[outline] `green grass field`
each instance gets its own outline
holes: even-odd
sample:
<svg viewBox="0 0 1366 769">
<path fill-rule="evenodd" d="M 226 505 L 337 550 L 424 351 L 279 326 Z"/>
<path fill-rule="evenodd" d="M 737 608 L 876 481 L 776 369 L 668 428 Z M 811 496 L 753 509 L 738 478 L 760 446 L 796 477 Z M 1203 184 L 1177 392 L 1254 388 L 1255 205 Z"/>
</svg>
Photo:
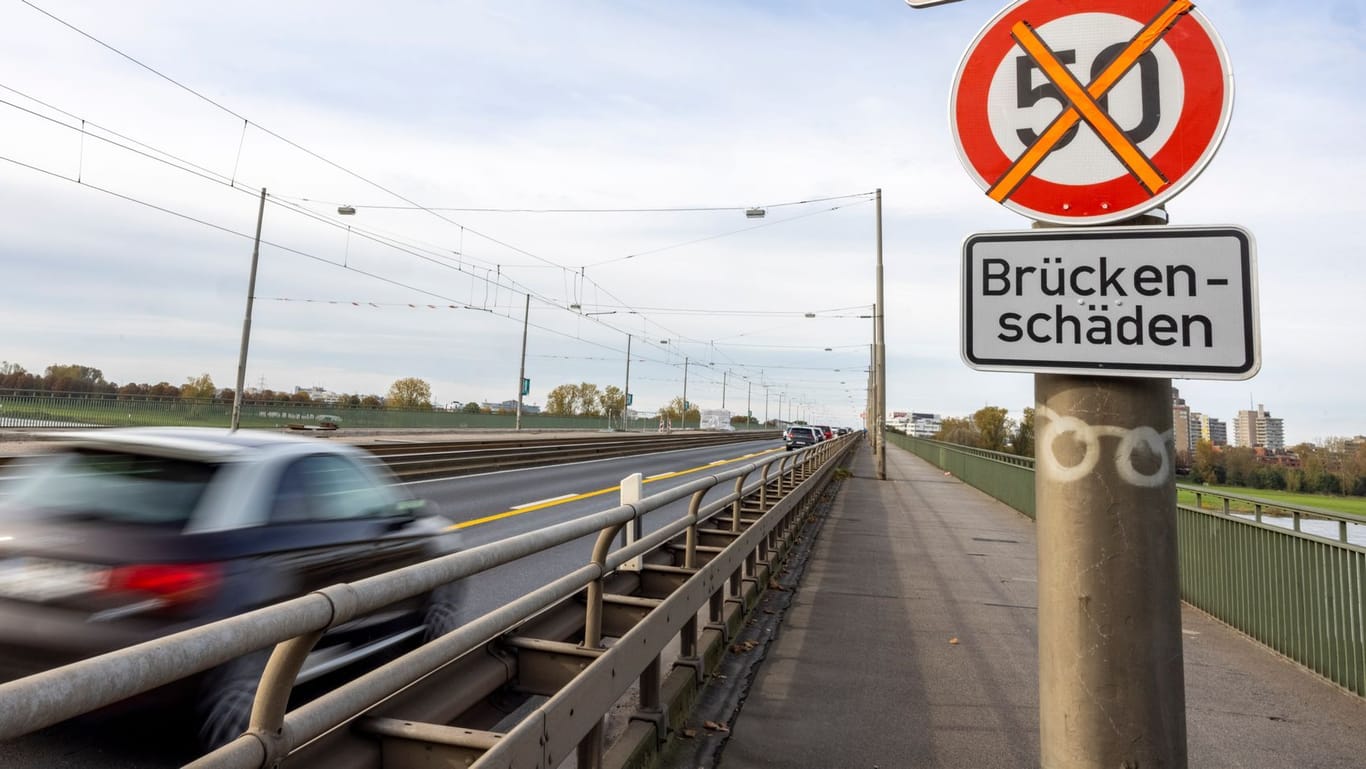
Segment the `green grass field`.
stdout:
<svg viewBox="0 0 1366 769">
<path fill-rule="evenodd" d="M 1228 494 L 1258 498 L 1300 507 L 1311 507 L 1348 515 L 1366 518 L 1366 497 L 1343 497 L 1227 486 L 1210 486 L 1203 487 L 1213 494 Z M 1185 490 L 1178 490 L 1178 503 L 1194 506 L 1195 502 L 1195 493 Z M 1235 501 L 1231 505 L 1231 509 L 1238 512 L 1253 513 L 1253 505 Z M 1214 509 L 1221 507 L 1221 501 L 1211 497 L 1205 497 L 1205 508 Z"/>
</svg>

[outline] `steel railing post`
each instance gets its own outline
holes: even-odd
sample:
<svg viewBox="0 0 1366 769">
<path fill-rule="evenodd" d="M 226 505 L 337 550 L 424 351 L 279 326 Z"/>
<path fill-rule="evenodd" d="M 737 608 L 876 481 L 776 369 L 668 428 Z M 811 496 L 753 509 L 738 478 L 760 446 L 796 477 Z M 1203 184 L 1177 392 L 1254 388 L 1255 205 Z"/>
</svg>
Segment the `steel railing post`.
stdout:
<svg viewBox="0 0 1366 769">
<path fill-rule="evenodd" d="M 643 474 L 635 473 L 622 480 L 620 486 L 620 504 L 635 506 L 643 497 Z M 641 520 L 638 513 L 633 519 L 627 522 L 623 529 L 625 546 L 629 546 L 641 538 Z M 619 570 L 640 572 L 643 566 L 643 556 L 636 556 L 622 565 Z"/>
<path fill-rule="evenodd" d="M 735 482 L 734 491 L 736 498 L 732 505 L 732 509 L 731 532 L 739 532 L 741 529 L 741 513 L 743 497 L 742 496 L 744 482 L 748 476 L 747 473 L 738 477 Z"/>
<path fill-rule="evenodd" d="M 698 543 L 697 524 L 697 519 L 703 497 L 706 492 L 705 488 L 694 493 L 690 501 L 688 516 L 691 522 L 686 531 L 684 568 L 696 569 L 696 548 Z"/>
</svg>

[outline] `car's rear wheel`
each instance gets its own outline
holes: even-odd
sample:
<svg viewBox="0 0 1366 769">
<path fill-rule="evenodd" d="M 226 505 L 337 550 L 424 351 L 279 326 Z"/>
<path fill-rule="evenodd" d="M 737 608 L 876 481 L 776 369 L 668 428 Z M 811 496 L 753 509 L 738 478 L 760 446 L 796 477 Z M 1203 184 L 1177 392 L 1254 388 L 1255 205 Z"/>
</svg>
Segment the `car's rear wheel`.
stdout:
<svg viewBox="0 0 1366 769">
<path fill-rule="evenodd" d="M 424 631 L 422 637 L 424 643 L 440 637 L 463 624 L 459 620 L 458 611 L 463 602 L 464 590 L 463 580 L 454 583 L 441 586 L 435 589 L 428 600 L 424 616 Z"/>
<path fill-rule="evenodd" d="M 215 749 L 233 740 L 247 730 L 257 688 L 271 650 L 264 650 L 232 661 L 213 670 L 205 676 L 195 703 L 195 718 L 199 746 L 206 751 Z"/>
</svg>

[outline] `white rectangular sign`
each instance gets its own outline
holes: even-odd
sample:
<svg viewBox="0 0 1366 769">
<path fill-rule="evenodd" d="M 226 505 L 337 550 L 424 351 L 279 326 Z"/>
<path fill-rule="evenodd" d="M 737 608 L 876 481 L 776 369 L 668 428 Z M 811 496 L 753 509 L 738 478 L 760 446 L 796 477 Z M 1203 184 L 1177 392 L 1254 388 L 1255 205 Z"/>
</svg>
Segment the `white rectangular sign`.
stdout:
<svg viewBox="0 0 1366 769">
<path fill-rule="evenodd" d="M 1084 373 L 1103 375 L 1241 380 L 1253 377 L 1261 366 L 1254 245 L 1251 234 L 1239 227 L 1151 227 L 1074 228 L 980 233 L 969 236 L 963 244 L 962 356 L 967 365 L 978 370 Z"/>
</svg>

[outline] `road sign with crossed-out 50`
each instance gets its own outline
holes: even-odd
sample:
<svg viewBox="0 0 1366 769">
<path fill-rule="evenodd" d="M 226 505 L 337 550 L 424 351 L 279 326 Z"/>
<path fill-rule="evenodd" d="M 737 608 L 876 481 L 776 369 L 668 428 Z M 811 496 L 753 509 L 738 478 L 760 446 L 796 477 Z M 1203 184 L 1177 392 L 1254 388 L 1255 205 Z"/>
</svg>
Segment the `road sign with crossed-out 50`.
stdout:
<svg viewBox="0 0 1366 769">
<path fill-rule="evenodd" d="M 1002 11 L 978 35 L 961 63 L 952 91 L 951 120 L 960 156 L 970 175 L 992 199 L 1030 218 L 1061 224 L 1101 224 L 1125 220 L 1156 207 L 1188 185 L 1212 158 L 1227 127 L 1232 105 L 1232 77 L 1223 45 L 1190 0 L 1021 0 Z"/>
</svg>

